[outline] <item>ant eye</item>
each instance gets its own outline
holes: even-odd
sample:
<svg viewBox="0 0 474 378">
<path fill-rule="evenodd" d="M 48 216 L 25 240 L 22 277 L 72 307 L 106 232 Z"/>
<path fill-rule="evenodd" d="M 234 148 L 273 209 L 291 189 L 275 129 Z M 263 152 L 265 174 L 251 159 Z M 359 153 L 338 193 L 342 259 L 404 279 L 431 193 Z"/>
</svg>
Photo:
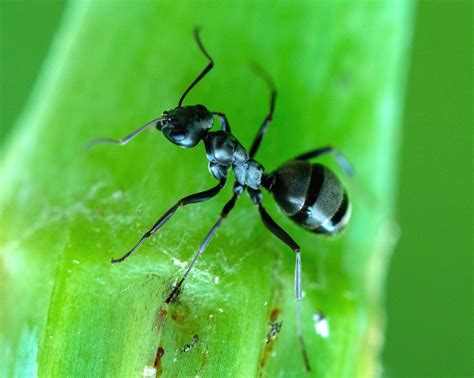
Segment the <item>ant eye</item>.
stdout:
<svg viewBox="0 0 474 378">
<path fill-rule="evenodd" d="M 186 134 L 184 130 L 180 129 L 176 130 L 176 129 L 172 130 L 171 130 L 169 134 L 170 138 L 171 138 L 175 141 L 182 141 L 186 136 Z"/>
</svg>

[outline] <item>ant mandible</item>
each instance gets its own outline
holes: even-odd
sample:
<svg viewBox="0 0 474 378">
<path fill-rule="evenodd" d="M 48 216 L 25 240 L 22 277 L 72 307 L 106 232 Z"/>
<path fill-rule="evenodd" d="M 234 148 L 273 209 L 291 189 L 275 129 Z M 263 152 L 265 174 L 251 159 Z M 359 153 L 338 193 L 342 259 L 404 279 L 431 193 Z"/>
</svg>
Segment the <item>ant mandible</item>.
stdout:
<svg viewBox="0 0 474 378">
<path fill-rule="evenodd" d="M 89 145 L 103 143 L 126 144 L 145 129 L 154 126 L 171 142 L 183 148 L 195 147 L 200 141 L 204 142 L 210 174 L 220 182 L 213 188 L 184 197 L 171 207 L 141 238 L 128 252 L 118 259 L 112 259 L 112 263 L 121 263 L 139 248 L 145 240 L 155 233 L 169 220 L 179 207 L 206 201 L 216 196 L 226 184 L 228 171 L 231 167 L 235 177 L 232 197 L 224 206 L 217 221 L 207 234 L 188 268 L 166 299 L 164 303 L 170 303 L 180 290 L 200 256 L 206 248 L 222 222 L 234 207 L 239 196 L 246 190 L 259 211 L 262 220 L 267 229 L 293 250 L 296 256 L 295 273 L 295 290 L 297 305 L 297 332 L 306 371 L 310 368 L 302 331 L 301 316 L 302 284 L 302 275 L 300 247 L 287 232 L 280 227 L 267 212 L 262 203 L 261 186 L 272 193 L 281 211 L 299 225 L 313 232 L 332 236 L 341 232 L 349 222 L 351 209 L 346 191 L 335 174 L 325 166 L 308 161 L 326 154 L 332 154 L 345 174 L 352 177 L 352 170 L 347 160 L 336 148 L 329 146 L 309 151 L 288 161 L 274 171 L 266 174 L 263 167 L 254 157 L 272 120 L 276 97 L 276 89 L 270 76 L 260 68 L 256 66 L 256 73 L 265 81 L 271 92 L 269 110 L 248 152 L 231 132 L 225 113 L 209 111 L 204 105 L 181 106 L 188 92 L 215 66 L 213 60 L 204 47 L 199 35 L 199 28 L 195 28 L 194 37 L 200 50 L 208 58 L 208 64 L 183 93 L 176 108 L 164 112 L 162 116 L 147 123 L 120 140 L 106 138 L 93 140 Z M 214 115 L 219 119 L 220 131 L 210 131 L 214 122 Z"/>
</svg>

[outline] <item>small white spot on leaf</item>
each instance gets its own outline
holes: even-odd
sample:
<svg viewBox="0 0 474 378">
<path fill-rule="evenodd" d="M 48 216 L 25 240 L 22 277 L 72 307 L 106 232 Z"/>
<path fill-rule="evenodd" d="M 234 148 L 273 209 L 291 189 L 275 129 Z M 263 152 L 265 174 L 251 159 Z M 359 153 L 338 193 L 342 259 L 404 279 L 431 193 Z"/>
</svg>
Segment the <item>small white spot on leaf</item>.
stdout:
<svg viewBox="0 0 474 378">
<path fill-rule="evenodd" d="M 186 266 L 186 262 L 182 262 L 182 261 L 178 259 L 173 257 L 172 260 L 173 260 L 173 264 L 182 268 L 185 268 Z"/>
<path fill-rule="evenodd" d="M 156 369 L 153 367 L 145 366 L 143 372 L 143 377 L 156 377 Z"/>
<path fill-rule="evenodd" d="M 123 192 L 121 191 L 117 191 L 113 193 L 112 192 L 112 197 L 114 200 L 118 200 L 122 199 L 123 195 Z"/>
<path fill-rule="evenodd" d="M 315 332 L 319 335 L 324 338 L 328 337 L 330 333 L 329 328 L 329 324 L 327 319 L 323 313 L 319 311 L 317 311 L 317 312 L 313 314 L 313 319 L 315 330 Z"/>
</svg>

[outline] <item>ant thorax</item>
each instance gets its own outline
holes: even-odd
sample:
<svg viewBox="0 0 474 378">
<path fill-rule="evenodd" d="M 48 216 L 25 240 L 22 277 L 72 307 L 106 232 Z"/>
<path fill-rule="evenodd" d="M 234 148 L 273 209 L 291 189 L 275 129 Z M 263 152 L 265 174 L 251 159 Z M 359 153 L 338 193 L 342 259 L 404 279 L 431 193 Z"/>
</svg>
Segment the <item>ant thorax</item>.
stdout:
<svg viewBox="0 0 474 378">
<path fill-rule="evenodd" d="M 214 132 L 209 132 L 204 138 L 204 142 L 206 151 L 206 155 L 209 161 L 209 172 L 218 180 L 226 179 L 229 167 L 233 167 L 235 177 L 239 184 L 249 187 L 253 189 L 258 189 L 261 185 L 264 169 L 262 165 L 253 159 L 249 159 L 247 151 L 233 135 L 227 132 L 221 130 Z"/>
</svg>

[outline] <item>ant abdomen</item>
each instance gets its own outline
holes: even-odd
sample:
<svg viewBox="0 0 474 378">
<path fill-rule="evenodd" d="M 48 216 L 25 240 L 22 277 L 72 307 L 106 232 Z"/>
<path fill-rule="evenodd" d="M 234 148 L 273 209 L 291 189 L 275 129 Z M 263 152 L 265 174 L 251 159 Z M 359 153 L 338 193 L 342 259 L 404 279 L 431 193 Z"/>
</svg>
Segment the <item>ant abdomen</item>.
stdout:
<svg viewBox="0 0 474 378">
<path fill-rule="evenodd" d="M 333 172 L 321 164 L 314 164 L 300 160 L 290 160 L 273 172 L 273 181 L 271 190 L 277 203 L 283 212 L 297 224 L 313 232 L 322 234 L 335 235 L 341 232 L 345 227 L 350 219 L 351 209 L 347 194 L 341 182 Z"/>
</svg>

